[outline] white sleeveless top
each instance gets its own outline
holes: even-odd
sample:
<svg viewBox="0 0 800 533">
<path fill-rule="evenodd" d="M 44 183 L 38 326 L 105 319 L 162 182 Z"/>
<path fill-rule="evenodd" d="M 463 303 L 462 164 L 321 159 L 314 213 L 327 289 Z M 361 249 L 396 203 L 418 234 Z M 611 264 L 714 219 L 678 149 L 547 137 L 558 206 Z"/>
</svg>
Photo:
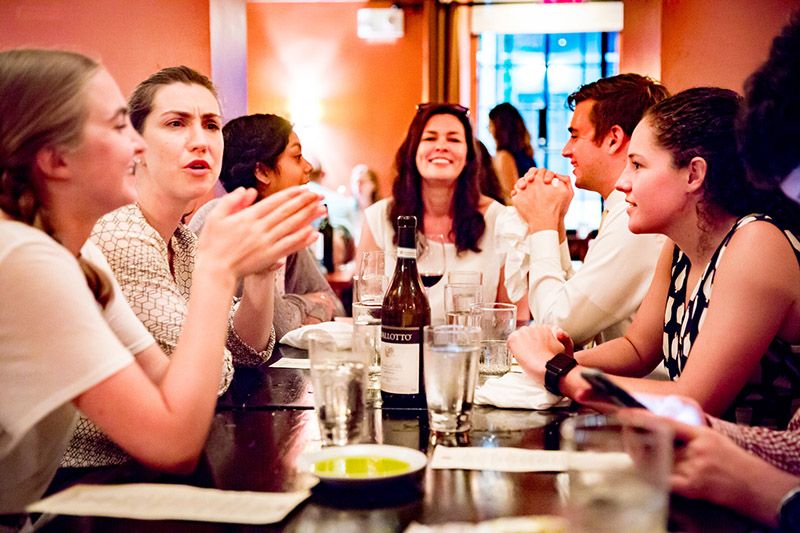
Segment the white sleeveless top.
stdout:
<svg viewBox="0 0 800 533">
<path fill-rule="evenodd" d="M 500 279 L 500 271 L 505 261 L 505 254 L 499 252 L 493 237 L 496 219 L 503 211 L 503 205 L 493 200 L 484 214 L 486 229 L 478 244 L 481 252 L 466 251 L 457 256 L 455 244 L 445 243 L 446 271 L 478 271 L 483 273 L 483 302 L 496 302 Z M 393 251 L 396 247 L 393 242 L 394 230 L 388 220 L 389 199 L 382 199 L 365 210 L 365 220 L 379 248 L 385 251 Z M 428 289 L 428 297 L 431 309 L 432 324 L 443 323 L 445 319 L 444 295 L 447 276 L 446 272 L 441 282 Z M 387 253 L 386 269 L 390 277 L 394 270 L 393 254 Z"/>
</svg>

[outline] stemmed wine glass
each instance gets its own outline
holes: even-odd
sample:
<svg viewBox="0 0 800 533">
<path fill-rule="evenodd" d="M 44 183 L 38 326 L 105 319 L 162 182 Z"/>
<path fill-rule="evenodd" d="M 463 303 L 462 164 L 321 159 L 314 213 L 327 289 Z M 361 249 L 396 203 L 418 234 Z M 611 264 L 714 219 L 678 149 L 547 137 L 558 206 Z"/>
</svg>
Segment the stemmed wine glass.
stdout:
<svg viewBox="0 0 800 533">
<path fill-rule="evenodd" d="M 423 285 L 427 288 L 434 286 L 443 278 L 446 268 L 444 236 L 440 234 L 428 235 L 419 234 L 417 244 L 417 266 Z"/>
</svg>

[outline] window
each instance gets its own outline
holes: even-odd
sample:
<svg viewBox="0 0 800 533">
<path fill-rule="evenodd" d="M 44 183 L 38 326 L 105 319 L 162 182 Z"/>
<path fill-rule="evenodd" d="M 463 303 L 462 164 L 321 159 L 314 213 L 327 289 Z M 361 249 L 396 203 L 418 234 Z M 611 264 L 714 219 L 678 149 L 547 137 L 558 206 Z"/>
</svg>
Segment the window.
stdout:
<svg viewBox="0 0 800 533">
<path fill-rule="evenodd" d="M 488 131 L 488 111 L 498 103 L 510 102 L 520 111 L 531 135 L 537 165 L 546 167 L 558 173 L 567 174 L 571 171 L 569 161 L 559 154 L 567 139 L 571 112 L 567 106 L 567 96 L 583 84 L 618 73 L 618 32 L 608 32 L 541 34 L 503 34 L 484 32 L 479 35 L 477 66 L 478 72 L 477 136 L 494 152 L 494 141 Z M 598 227 L 602 210 L 602 199 L 598 194 L 577 189 L 565 221 L 567 228 L 576 230 L 581 237 Z"/>
</svg>

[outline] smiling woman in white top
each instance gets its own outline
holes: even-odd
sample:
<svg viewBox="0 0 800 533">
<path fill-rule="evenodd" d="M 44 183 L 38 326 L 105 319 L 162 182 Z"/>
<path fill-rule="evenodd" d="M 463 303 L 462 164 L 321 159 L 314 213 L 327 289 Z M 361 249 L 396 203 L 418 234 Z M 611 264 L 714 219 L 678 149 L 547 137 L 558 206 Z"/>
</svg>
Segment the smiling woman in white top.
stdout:
<svg viewBox="0 0 800 533">
<path fill-rule="evenodd" d="M 479 163 L 477 159 L 472 129 L 468 116 L 469 110 L 457 104 L 428 103 L 419 105 L 405 138 L 396 155 L 397 176 L 393 185 L 393 197 L 378 202 L 366 210 L 366 224 L 363 229 L 359 245 L 359 252 L 380 249 L 388 252 L 397 244 L 396 220 L 399 215 L 416 215 L 418 232 L 426 236 L 443 235 L 445 242 L 446 266 L 448 271 L 470 270 L 483 272 L 483 299 L 487 302 L 508 302 L 503 281 L 503 267 L 505 256 L 497 252 L 493 243 L 494 223 L 502 208 L 501 204 L 480 193 L 478 179 Z M 428 295 L 431 306 L 431 315 L 434 322 L 444 320 L 444 282 L 440 282 L 429 289 Z M 517 305 L 523 316 L 527 314 L 527 302 L 523 301 Z"/>
<path fill-rule="evenodd" d="M 0 364 L 0 514 L 22 513 L 24 507 L 42 495 L 55 472 L 80 410 L 136 459 L 153 468 L 184 472 L 195 465 L 206 439 L 216 400 L 231 301 L 237 277 L 268 270 L 287 254 L 310 243 L 314 230 L 307 224 L 320 213 L 315 194 L 293 190 L 254 205 L 255 192 L 240 190 L 228 196 L 209 220 L 200 248 L 194 275 L 197 282 L 188 305 L 188 315 L 180 341 L 169 360 L 129 309 L 100 253 L 86 240 L 99 216 L 135 200 L 134 171 L 146 147 L 141 137 L 131 126 L 125 101 L 109 73 L 88 57 L 68 52 L 33 50 L 0 51 L 0 215 Z M 2 525 L 14 525 L 9 517 L 3 517 Z"/>
</svg>

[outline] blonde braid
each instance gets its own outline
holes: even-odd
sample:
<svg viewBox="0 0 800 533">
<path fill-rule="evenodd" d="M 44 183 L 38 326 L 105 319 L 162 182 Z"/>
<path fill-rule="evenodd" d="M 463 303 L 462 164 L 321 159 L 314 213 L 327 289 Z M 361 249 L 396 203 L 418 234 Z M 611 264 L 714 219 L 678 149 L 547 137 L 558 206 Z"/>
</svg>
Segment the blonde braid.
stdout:
<svg viewBox="0 0 800 533">
<path fill-rule="evenodd" d="M 34 175 L 35 158 L 41 149 L 52 146 L 75 146 L 80 142 L 87 113 L 85 87 L 88 80 L 96 73 L 99 66 L 94 60 L 80 54 L 55 50 L 17 49 L 0 52 L 0 210 L 15 220 L 31 225 L 57 240 L 48 221 Z M 97 301 L 105 308 L 113 294 L 110 280 L 92 264 L 79 256 L 77 260 Z"/>
</svg>

